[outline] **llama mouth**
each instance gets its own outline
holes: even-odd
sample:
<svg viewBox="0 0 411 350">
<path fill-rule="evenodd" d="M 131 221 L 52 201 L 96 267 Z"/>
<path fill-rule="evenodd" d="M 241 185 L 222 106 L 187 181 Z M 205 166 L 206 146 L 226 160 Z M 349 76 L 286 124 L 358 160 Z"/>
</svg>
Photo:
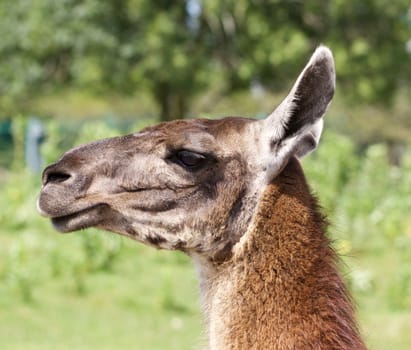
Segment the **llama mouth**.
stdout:
<svg viewBox="0 0 411 350">
<path fill-rule="evenodd" d="M 73 232 L 74 231 L 88 228 L 99 224 L 103 220 L 104 214 L 108 206 L 105 204 L 100 203 L 70 214 L 56 217 L 51 217 L 51 221 L 56 230 L 63 233 Z"/>
</svg>

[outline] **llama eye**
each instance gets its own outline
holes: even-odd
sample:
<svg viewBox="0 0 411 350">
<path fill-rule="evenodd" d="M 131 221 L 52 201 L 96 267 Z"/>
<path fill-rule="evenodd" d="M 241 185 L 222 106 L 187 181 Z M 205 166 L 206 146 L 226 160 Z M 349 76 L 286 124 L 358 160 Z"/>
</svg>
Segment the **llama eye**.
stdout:
<svg viewBox="0 0 411 350">
<path fill-rule="evenodd" d="M 183 150 L 176 153 L 176 158 L 179 163 L 185 167 L 189 169 L 195 169 L 200 167 L 204 164 L 207 159 L 205 155 L 190 151 L 184 150 Z"/>
</svg>

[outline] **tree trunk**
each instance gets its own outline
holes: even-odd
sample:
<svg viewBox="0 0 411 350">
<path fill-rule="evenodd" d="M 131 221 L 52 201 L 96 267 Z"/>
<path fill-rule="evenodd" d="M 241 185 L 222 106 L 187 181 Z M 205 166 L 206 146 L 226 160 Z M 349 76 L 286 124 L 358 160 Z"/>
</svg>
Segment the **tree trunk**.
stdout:
<svg viewBox="0 0 411 350">
<path fill-rule="evenodd" d="M 392 140 L 387 142 L 388 155 L 388 159 L 390 164 L 396 166 L 401 166 L 402 164 L 402 159 L 406 149 L 406 145 L 402 142 L 400 141 L 396 141 Z"/>
<path fill-rule="evenodd" d="M 155 94 L 155 98 L 157 102 L 160 107 L 160 121 L 171 121 L 171 120 L 184 118 L 187 111 L 187 107 L 189 98 L 190 98 L 189 94 L 184 94 L 180 91 L 175 91 L 168 82 L 164 82 L 157 85 L 154 90 Z"/>
</svg>

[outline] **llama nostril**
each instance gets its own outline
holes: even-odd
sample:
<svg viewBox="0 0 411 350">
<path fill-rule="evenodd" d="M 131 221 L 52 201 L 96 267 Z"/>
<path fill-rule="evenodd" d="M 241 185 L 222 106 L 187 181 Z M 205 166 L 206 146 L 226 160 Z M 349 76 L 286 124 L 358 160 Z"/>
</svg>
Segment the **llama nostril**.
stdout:
<svg viewBox="0 0 411 350">
<path fill-rule="evenodd" d="M 49 183 L 61 183 L 67 180 L 72 176 L 63 172 L 55 171 L 50 171 L 45 174 L 44 182 L 44 186 L 45 185 Z"/>
</svg>

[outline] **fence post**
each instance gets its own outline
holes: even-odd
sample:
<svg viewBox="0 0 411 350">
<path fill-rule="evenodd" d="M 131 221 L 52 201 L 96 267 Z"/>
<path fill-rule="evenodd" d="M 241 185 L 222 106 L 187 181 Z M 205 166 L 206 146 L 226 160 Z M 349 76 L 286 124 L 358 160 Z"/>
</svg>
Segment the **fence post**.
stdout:
<svg viewBox="0 0 411 350">
<path fill-rule="evenodd" d="M 27 124 L 26 141 L 25 145 L 26 149 L 25 156 L 27 165 L 33 172 L 38 173 L 40 172 L 43 166 L 43 161 L 40 152 L 40 144 L 44 141 L 45 135 L 44 127 L 39 119 L 32 117 L 31 116 Z"/>
</svg>

